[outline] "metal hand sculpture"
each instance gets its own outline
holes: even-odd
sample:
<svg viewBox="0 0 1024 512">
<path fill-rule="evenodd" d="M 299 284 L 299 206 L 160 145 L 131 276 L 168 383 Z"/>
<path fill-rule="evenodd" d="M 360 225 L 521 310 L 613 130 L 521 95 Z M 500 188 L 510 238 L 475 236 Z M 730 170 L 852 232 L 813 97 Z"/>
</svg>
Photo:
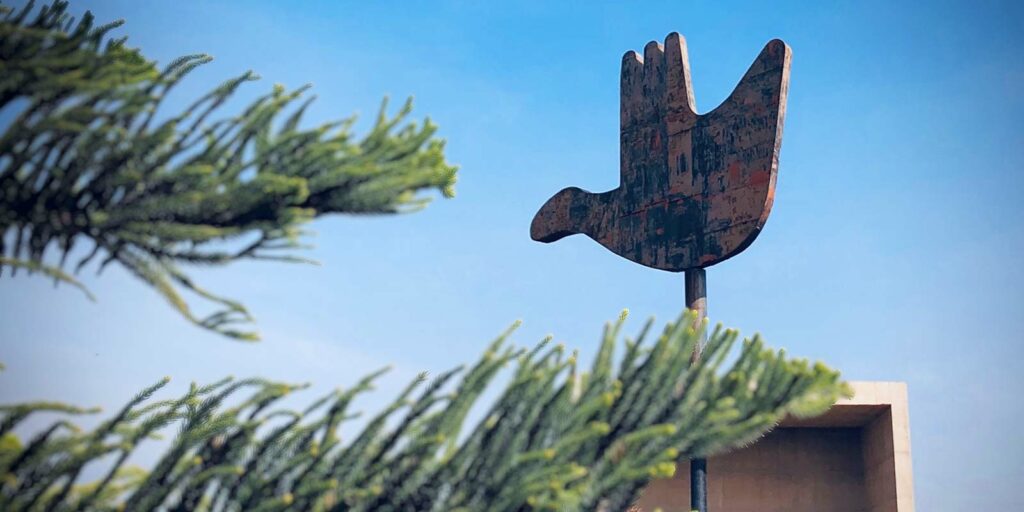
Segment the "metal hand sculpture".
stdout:
<svg viewBox="0 0 1024 512">
<path fill-rule="evenodd" d="M 664 46 L 652 41 L 645 46 L 643 59 L 634 50 L 624 54 L 621 75 L 620 187 L 605 193 L 591 193 L 575 187 L 562 190 L 544 204 L 531 224 L 532 239 L 548 243 L 576 233 L 585 234 L 616 254 L 646 266 L 671 271 L 704 268 L 736 255 L 750 245 L 764 226 L 773 201 L 789 77 L 790 49 L 779 39 L 768 43 L 726 101 L 705 116 L 696 114 L 685 41 L 677 32 L 668 35 Z"/>
</svg>

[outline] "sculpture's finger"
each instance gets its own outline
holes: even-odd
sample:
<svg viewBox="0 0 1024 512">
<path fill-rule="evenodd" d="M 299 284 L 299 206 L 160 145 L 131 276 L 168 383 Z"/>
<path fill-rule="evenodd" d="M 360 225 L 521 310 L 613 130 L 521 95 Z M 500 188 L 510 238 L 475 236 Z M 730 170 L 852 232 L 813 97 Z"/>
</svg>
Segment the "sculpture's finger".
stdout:
<svg viewBox="0 0 1024 512">
<path fill-rule="evenodd" d="M 666 39 L 664 49 L 666 84 L 666 92 L 667 120 L 670 135 L 692 127 L 696 119 L 696 107 L 691 78 L 686 41 L 679 33 L 673 32 Z"/>
<path fill-rule="evenodd" d="M 624 54 L 622 61 L 620 91 L 620 125 L 623 130 L 623 135 L 625 138 L 627 129 L 635 126 L 640 116 L 640 104 L 643 100 L 643 60 L 637 52 L 630 50 Z"/>
<path fill-rule="evenodd" d="M 663 92 L 665 88 L 665 57 L 663 45 L 656 41 L 651 41 L 644 47 L 644 79 L 645 93 L 649 100 L 660 101 L 663 96 Z"/>
<path fill-rule="evenodd" d="M 686 40 L 679 34 L 674 32 L 668 35 L 665 42 L 666 80 L 665 105 L 665 124 L 668 137 L 668 164 L 670 188 L 676 192 L 686 194 L 694 192 L 694 183 L 692 177 L 692 157 L 693 150 L 690 132 L 697 123 L 696 109 L 688 59 Z"/>
</svg>

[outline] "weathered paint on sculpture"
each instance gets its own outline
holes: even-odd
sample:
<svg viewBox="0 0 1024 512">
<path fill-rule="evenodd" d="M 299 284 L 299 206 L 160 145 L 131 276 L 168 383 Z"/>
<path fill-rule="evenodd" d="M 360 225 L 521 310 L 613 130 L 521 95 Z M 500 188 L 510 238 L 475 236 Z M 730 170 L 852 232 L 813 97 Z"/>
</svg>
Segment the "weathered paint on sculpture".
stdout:
<svg viewBox="0 0 1024 512">
<path fill-rule="evenodd" d="M 544 204 L 531 223 L 531 238 L 547 243 L 581 232 L 622 257 L 647 266 L 672 271 L 707 267 L 737 254 L 751 244 L 764 225 L 772 206 L 789 78 L 790 49 L 779 39 L 768 43 L 726 101 L 705 116 L 696 114 L 685 41 L 679 34 L 672 33 L 662 45 L 654 41 L 645 46 L 643 58 L 633 51 L 624 54 L 621 75 L 620 187 L 604 193 L 591 193 L 574 187 L 561 190 Z"/>
</svg>

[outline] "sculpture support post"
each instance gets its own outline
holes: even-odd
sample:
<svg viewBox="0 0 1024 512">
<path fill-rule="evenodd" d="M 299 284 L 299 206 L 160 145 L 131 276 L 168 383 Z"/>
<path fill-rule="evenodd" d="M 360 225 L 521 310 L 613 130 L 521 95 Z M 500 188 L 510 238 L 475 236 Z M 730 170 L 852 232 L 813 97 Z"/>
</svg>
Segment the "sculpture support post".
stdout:
<svg viewBox="0 0 1024 512">
<path fill-rule="evenodd" d="M 687 309 L 693 310 L 698 313 L 694 326 L 696 329 L 707 315 L 706 280 L 706 270 L 703 268 L 685 270 L 685 301 Z M 699 359 L 703 345 L 703 339 L 702 342 L 695 347 L 694 356 L 694 360 Z"/>
<path fill-rule="evenodd" d="M 685 270 L 685 296 L 686 308 L 697 311 L 696 329 L 707 315 L 706 278 L 706 271 L 702 268 Z M 690 483 L 691 509 L 700 512 L 707 512 L 707 472 L 705 459 L 692 459 L 690 463 Z M 693 355 L 693 362 L 700 358 L 704 339 L 702 339 L 695 347 Z"/>
<path fill-rule="evenodd" d="M 697 311 L 697 323 L 706 317 L 706 286 L 704 269 L 744 251 L 763 229 L 773 202 L 789 78 L 791 51 L 781 40 L 769 41 L 723 104 L 701 116 L 696 111 L 685 40 L 677 33 L 671 33 L 662 44 L 651 40 L 641 54 L 632 50 L 623 55 L 620 79 L 620 187 L 597 195 L 577 187 L 565 188 L 550 198 L 535 215 L 530 228 L 531 238 L 547 244 L 573 234 L 585 234 L 619 256 L 646 266 L 672 272 L 685 271 L 686 307 Z M 707 512 L 706 460 L 694 458 L 691 462 L 691 510 Z M 700 359 L 704 343 L 702 339 L 691 356 L 694 363 Z"/>
</svg>

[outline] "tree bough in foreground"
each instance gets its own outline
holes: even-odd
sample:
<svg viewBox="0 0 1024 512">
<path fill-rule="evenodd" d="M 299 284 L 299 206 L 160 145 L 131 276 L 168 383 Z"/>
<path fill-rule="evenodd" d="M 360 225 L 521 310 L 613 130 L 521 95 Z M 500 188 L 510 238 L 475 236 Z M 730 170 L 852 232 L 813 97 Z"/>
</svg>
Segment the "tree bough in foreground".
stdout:
<svg viewBox="0 0 1024 512">
<path fill-rule="evenodd" d="M 289 92 L 279 85 L 235 116 L 215 118 L 242 83 L 256 79 L 252 71 L 224 83 L 176 114 L 157 115 L 166 96 L 191 70 L 211 60 L 207 55 L 182 56 L 162 69 L 121 40 L 106 37 L 121 21 L 97 27 L 88 11 L 76 25 L 67 10 L 67 2 L 59 1 L 36 10 L 31 3 L 19 10 L 0 5 L 0 112 L 14 118 L 0 136 L 0 276 L 6 267 L 13 276 L 20 268 L 83 288 L 73 275 L 95 261 L 101 269 L 115 262 L 163 295 L 179 313 L 197 325 L 239 339 L 255 339 L 256 335 L 234 327 L 252 320 L 243 305 L 200 288 L 183 269 L 188 266 L 218 266 L 245 259 L 304 261 L 291 252 L 299 248 L 302 223 L 330 213 L 383 214 L 418 210 L 430 199 L 418 194 L 432 188 L 451 198 L 457 170 L 445 161 L 443 140 L 435 138 L 436 127 L 427 120 L 420 124 L 405 121 L 412 107 L 408 102 L 393 118 L 386 115 L 386 102 L 370 132 L 360 139 L 351 134 L 354 117 L 307 130 L 299 125 L 313 98 L 301 99 L 307 87 Z M 221 308 L 204 318 L 196 315 L 180 293 L 187 290 Z M 69 271 L 67 259 L 77 244 L 85 246 Z"/>
<path fill-rule="evenodd" d="M 0 415 L 0 508 L 7 510 L 162 510 L 503 511 L 626 511 L 649 480 L 673 475 L 678 463 L 692 457 L 704 457 L 753 442 L 787 415 L 806 416 L 822 413 L 848 391 L 836 371 L 767 349 L 758 337 L 744 341 L 739 358 L 726 369 L 723 363 L 737 339 L 737 332 L 716 327 L 710 335 L 700 362 L 690 362 L 693 349 L 703 336 L 692 328 L 695 315 L 689 311 L 649 341 L 649 321 L 635 341 L 626 339 L 622 356 L 613 354 L 625 315 L 607 327 L 590 371 L 578 369 L 576 355 L 545 341 L 530 350 L 513 347 L 503 335 L 490 345 L 478 363 L 427 379 L 423 374 L 353 436 L 341 436 L 338 426 L 354 417 L 349 405 L 356 396 L 368 391 L 381 372 L 370 375 L 351 388 L 329 394 L 302 411 L 270 410 L 271 404 L 300 387 L 254 379 L 193 386 L 183 397 L 157 400 L 155 395 L 166 379 L 141 392 L 118 413 L 91 432 L 82 432 L 61 420 L 22 443 L 11 431 L 31 413 L 48 410 L 82 412 L 61 404 L 44 403 L 2 407 Z M 128 456 L 157 430 L 173 425 L 179 430 L 160 459 L 149 471 L 124 465 Z M 515 366 L 502 392 L 474 428 L 464 429 L 468 412 L 504 366 Z M 99 481 L 79 482 L 85 465 L 104 468 Z"/>
</svg>

